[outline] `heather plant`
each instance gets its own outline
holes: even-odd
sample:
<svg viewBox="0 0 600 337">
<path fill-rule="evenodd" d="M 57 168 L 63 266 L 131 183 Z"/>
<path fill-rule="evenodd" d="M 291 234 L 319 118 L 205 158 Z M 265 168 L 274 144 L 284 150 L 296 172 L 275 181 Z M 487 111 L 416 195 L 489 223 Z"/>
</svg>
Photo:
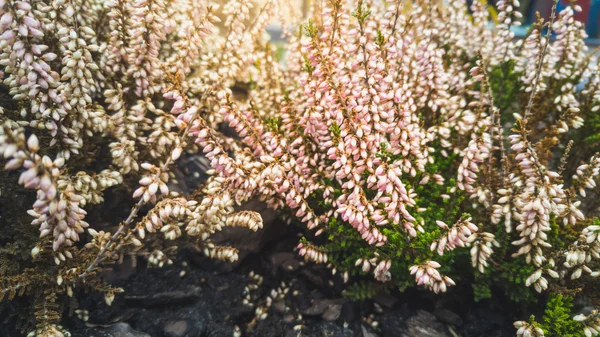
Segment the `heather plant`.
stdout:
<svg viewBox="0 0 600 337">
<path fill-rule="evenodd" d="M 418 286 L 441 294 L 459 283 L 472 285 L 475 300 L 492 297 L 498 288 L 514 301 L 533 302 L 539 292 L 552 293 L 543 318 L 515 322 L 518 336 L 599 335 L 600 317 L 595 310 L 586 315 L 575 312 L 569 298 L 581 290 L 594 300 L 600 250 L 597 187 L 600 157 L 588 151 L 597 134 L 600 81 L 594 53 L 587 51 L 583 26 L 573 18 L 578 6 L 568 7 L 545 21 L 539 18 L 523 40 L 515 40 L 510 28 L 519 24 L 518 0 L 498 0 L 497 24 L 490 28 L 487 4 L 475 0 L 469 9 L 464 0 L 393 2 L 331 0 L 315 2 L 310 20 L 299 29 L 286 31 L 284 61 L 263 34 L 268 21 L 283 8 L 273 1 L 262 2 L 254 13 L 248 0 L 234 0 L 221 10 L 215 5 L 184 0 L 88 1 L 0 1 L 0 64 L 6 93 L 2 99 L 0 143 L 6 169 L 2 174 L 2 204 L 0 297 L 30 296 L 37 323 L 30 336 L 68 336 L 58 324 L 67 298 L 83 288 L 105 292 L 108 305 L 121 290 L 103 283 L 99 270 L 130 255 L 144 255 L 151 266 L 168 264 L 176 245 L 194 245 L 213 258 L 236 260 L 236 248 L 214 246 L 209 236 L 227 226 L 261 227 L 260 217 L 255 212 L 235 212 L 233 206 L 256 196 L 307 230 L 297 249 L 306 260 L 326 264 L 345 281 L 354 280 L 345 293 L 358 300 L 384 289 Z M 203 153 L 212 165 L 208 181 L 192 196 L 174 192 L 177 185 L 172 169 L 182 155 Z M 101 227 L 98 213 L 115 207 L 107 197 L 122 193 L 133 205 L 116 227 Z M 236 138 L 219 131 L 224 122 L 237 132 Z M 246 95 L 234 95 L 233 86 L 247 86 Z M 294 26 L 295 20 L 279 20 Z"/>
<path fill-rule="evenodd" d="M 346 280 L 353 275 L 371 275 L 376 281 L 392 283 L 401 289 L 417 284 L 440 294 L 459 282 L 472 283 L 476 300 L 492 296 L 492 289 L 499 288 L 515 301 L 536 301 L 538 293 L 550 291 L 555 296 L 581 291 L 592 298 L 598 272 L 599 247 L 597 209 L 596 180 L 600 163 L 598 156 L 585 150 L 582 142 L 595 132 L 596 123 L 582 129 L 586 118 L 593 120 L 598 107 L 598 72 L 595 54 L 587 50 L 583 25 L 573 18 L 580 7 L 573 5 L 557 13 L 555 5 L 549 20 L 538 19 L 522 40 L 515 40 L 510 27 L 519 25 L 518 0 L 498 1 L 498 24 L 490 28 L 487 4 L 475 0 L 469 9 L 464 1 L 414 1 L 406 8 L 402 2 L 346 1 L 333 0 L 314 5 L 312 18 L 288 39 L 283 68 L 263 45 L 255 45 L 255 55 L 264 54 L 249 71 L 250 92 L 246 100 L 232 104 L 227 92 L 221 94 L 221 111 L 226 121 L 240 133 L 247 155 L 244 159 L 253 162 L 261 179 L 253 192 L 306 227 L 307 233 L 298 246 L 298 252 L 307 260 L 328 265 Z M 597 335 L 600 328 L 595 310 L 590 316 L 575 315 L 574 326 L 587 336 Z M 518 335 L 541 336 L 550 331 L 534 321 L 517 321 Z M 564 300 L 549 303 L 562 321 L 570 309 Z M 370 294 L 373 288 L 359 284 L 349 292 Z"/>
<path fill-rule="evenodd" d="M 222 10 L 215 4 L 186 0 L 176 1 L 148 0 L 74 1 L 0 0 L 0 72 L 3 81 L 0 111 L 0 151 L 4 165 L 1 187 L 2 222 L 0 226 L 0 300 L 24 296 L 25 313 L 0 306 L 1 316 L 11 319 L 19 315 L 36 318 L 22 322 L 30 336 L 61 337 L 70 335 L 59 323 L 62 313 L 74 302 L 67 300 L 83 290 L 101 291 L 109 306 L 121 290 L 105 283 L 100 275 L 103 268 L 130 256 L 144 256 L 150 266 L 169 264 L 177 246 L 192 245 L 210 257 L 226 261 L 237 260 L 237 249 L 213 244 L 209 237 L 226 226 L 243 226 L 255 231 L 263 226 L 260 214 L 250 211 L 235 212 L 233 207 L 252 195 L 247 192 L 256 186 L 256 164 L 246 159 L 252 155 L 234 142 L 221 137 L 217 129 L 223 118 L 220 109 L 229 104 L 222 94 L 241 77 L 246 77 L 254 44 L 264 40 L 263 32 L 268 19 L 277 8 L 277 3 L 270 1 L 260 4 L 259 11 L 251 17 L 252 4 L 246 0 L 232 2 Z M 172 170 L 181 156 L 204 152 L 213 166 L 213 174 L 192 196 L 181 193 Z"/>
</svg>

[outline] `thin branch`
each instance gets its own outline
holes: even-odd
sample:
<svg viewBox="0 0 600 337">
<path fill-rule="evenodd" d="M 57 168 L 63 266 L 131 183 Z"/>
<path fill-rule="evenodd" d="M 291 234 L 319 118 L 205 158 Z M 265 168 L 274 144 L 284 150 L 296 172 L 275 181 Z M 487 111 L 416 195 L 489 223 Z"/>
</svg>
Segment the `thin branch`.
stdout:
<svg viewBox="0 0 600 337">
<path fill-rule="evenodd" d="M 126 220 L 121 223 L 117 231 L 111 236 L 109 240 L 102 248 L 94 260 L 79 277 L 84 278 L 92 272 L 94 268 L 104 260 L 106 252 L 110 249 L 124 231 L 129 228 L 129 227 L 137 216 L 138 212 L 144 204 L 144 198 L 140 197 L 139 201 L 135 204 Z M 190 129 L 193 124 L 193 121 L 197 119 L 200 110 L 198 109 L 193 116 L 190 123 L 181 131 L 180 136 L 182 139 L 182 144 L 185 144 Z M 162 173 L 166 172 L 168 167 L 173 161 L 171 156 L 169 155 L 163 164 L 160 168 L 160 172 Z"/>
<path fill-rule="evenodd" d="M 534 97 L 535 97 L 537 88 L 543 65 L 550 39 L 553 25 L 556 15 L 558 0 L 554 0 L 550 19 L 544 45 L 538 64 L 536 74 L 534 81 L 533 86 L 526 109 L 523 116 L 523 120 L 526 122 L 532 109 Z"/>
<path fill-rule="evenodd" d="M 341 6 L 340 4 L 340 0 L 334 0 L 332 1 L 333 9 L 333 14 L 334 20 L 332 34 L 330 39 L 329 50 L 328 54 L 331 54 L 332 48 L 333 50 L 333 45 L 338 24 L 338 20 L 339 12 Z"/>
<path fill-rule="evenodd" d="M 498 131 L 498 139 L 500 147 L 501 156 L 502 174 L 502 178 L 506 177 L 507 175 L 506 155 L 504 143 L 504 137 L 503 130 L 501 122 L 501 114 L 499 109 L 495 105 L 491 84 L 489 79 L 489 75 L 487 71 L 488 66 L 483 59 L 481 52 L 478 52 L 481 63 L 481 69 L 484 75 L 485 87 L 487 87 L 487 94 L 490 101 L 491 113 L 491 129 L 490 133 L 492 142 L 494 141 L 494 127 L 496 127 Z M 491 163 L 494 156 L 490 155 L 489 162 L 491 168 Z"/>
</svg>

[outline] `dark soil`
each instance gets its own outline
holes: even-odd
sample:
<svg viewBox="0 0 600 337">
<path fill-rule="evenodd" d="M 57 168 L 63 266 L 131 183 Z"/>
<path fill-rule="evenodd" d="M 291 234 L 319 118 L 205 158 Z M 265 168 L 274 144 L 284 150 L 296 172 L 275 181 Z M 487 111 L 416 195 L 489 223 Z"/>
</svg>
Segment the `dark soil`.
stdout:
<svg viewBox="0 0 600 337">
<path fill-rule="evenodd" d="M 233 264 L 217 263 L 194 251 L 182 251 L 171 265 L 160 268 L 147 268 L 143 259 L 128 260 L 103 275 L 107 281 L 124 289 L 124 293 L 118 294 L 110 307 L 99 293 L 79 294 L 65 308 L 64 325 L 74 337 L 371 337 L 501 337 L 515 336 L 512 327 L 514 307 L 491 307 L 485 303 L 472 304 L 472 291 L 467 283 L 453 287 L 444 296 L 434 296 L 431 292 L 414 290 L 380 294 L 373 299 L 361 302 L 353 302 L 343 297 L 342 292 L 347 286 L 339 275 L 332 275 L 331 270 L 322 265 L 306 264 L 293 251 L 298 242 L 298 231 L 284 224 L 262 206 L 250 202 L 246 207 L 261 212 L 266 228 L 254 234 L 240 227 L 213 237 L 216 243 L 230 245 L 240 249 L 240 262 Z M 14 331 L 28 328 L 34 322 L 17 318 L 30 317 L 28 298 L 20 297 L 13 301 L 3 302 L 4 310 L 0 310 L 0 337 L 15 337 L 25 335 Z M 90 209 L 89 218 L 96 224 L 114 224 L 126 217 L 127 209 L 119 206 L 130 203 L 122 199 L 130 194 L 117 189 L 110 189 L 105 196 L 107 202 L 100 207 Z M 182 183 L 181 189 L 184 194 L 190 194 L 205 177 L 191 173 L 202 171 L 206 164 L 194 159 L 181 162 L 185 170 L 176 173 Z M 80 319 L 84 312 L 88 317 L 87 321 Z M 112 210 L 123 209 L 123 214 Z"/>
<path fill-rule="evenodd" d="M 440 296 L 436 303 L 423 293 L 388 294 L 360 303 L 354 303 L 340 296 L 344 287 L 339 275 L 331 277 L 331 272 L 323 266 L 302 263 L 291 252 L 298 239 L 291 237 L 267 248 L 259 254 L 250 255 L 232 271 L 222 271 L 217 264 L 200 258 L 193 252 L 183 252 L 171 266 L 148 269 L 140 264 L 134 269 L 129 262 L 107 275 L 126 291 L 118 296 L 109 308 L 99 294 L 92 294 L 80 301 L 78 308 L 88 310 L 89 318 L 85 323 L 74 315 L 66 320 L 66 325 L 74 337 L 184 337 L 235 337 L 234 330 L 237 325 L 243 337 L 298 337 L 302 336 L 329 337 L 455 337 L 489 337 L 514 336 L 511 318 L 506 311 L 492 310 L 485 306 L 476 307 L 466 303 L 455 303 L 447 308 L 439 303 L 448 303 L 448 299 Z M 282 292 L 289 287 L 282 300 L 273 299 L 267 308 L 267 297 L 279 288 Z M 248 289 L 248 285 L 257 284 L 256 280 L 249 276 L 251 272 L 263 276 L 262 283 L 254 289 Z M 255 308 L 264 305 L 267 317 L 258 320 Z M 249 291 L 253 306 L 242 303 Z"/>
</svg>

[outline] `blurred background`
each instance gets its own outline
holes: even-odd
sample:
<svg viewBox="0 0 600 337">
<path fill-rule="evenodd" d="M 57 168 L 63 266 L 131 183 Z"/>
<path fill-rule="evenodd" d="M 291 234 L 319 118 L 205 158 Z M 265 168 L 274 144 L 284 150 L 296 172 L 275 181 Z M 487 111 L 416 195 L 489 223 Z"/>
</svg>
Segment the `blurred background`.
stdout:
<svg viewBox="0 0 600 337">
<path fill-rule="evenodd" d="M 600 46 L 600 0 L 559 0 L 557 11 L 560 11 L 569 5 L 576 4 L 582 7 L 581 13 L 576 13 L 575 18 L 581 22 L 585 23 L 586 31 L 589 37 L 586 42 L 589 45 L 596 46 Z M 268 30 L 272 37 L 274 42 L 281 42 L 281 37 L 280 24 L 287 24 L 293 26 L 303 22 L 312 3 L 319 2 L 327 2 L 330 0 L 283 0 L 287 5 L 283 7 L 286 13 L 279 13 L 282 17 L 277 17 L 276 20 L 269 25 Z M 524 37 L 532 22 L 534 22 L 536 17 L 536 12 L 538 12 L 548 21 L 554 0 L 520 0 L 520 6 L 519 11 L 523 14 L 522 25 L 518 27 L 512 26 L 511 28 L 515 33 L 516 37 Z M 254 10 L 258 12 L 266 0 L 254 0 L 255 6 Z M 496 3 L 500 0 L 487 0 L 490 5 L 491 12 L 495 12 Z M 474 1 L 487 1 L 485 0 L 466 0 L 469 5 Z M 286 18 L 294 17 L 300 21 L 293 20 L 289 21 Z M 438 0 L 441 2 L 448 0 Z M 415 1 L 413 0 L 404 0 L 407 1 Z"/>
<path fill-rule="evenodd" d="M 585 23 L 587 32 L 591 40 L 594 39 L 600 38 L 600 27 L 599 23 L 600 19 L 600 0 L 579 0 L 575 1 L 569 0 L 559 0 L 558 11 L 564 8 L 566 5 L 575 3 L 582 7 L 583 11 L 576 14 L 576 19 Z M 553 1 L 551 0 L 520 0 L 520 10 L 523 15 L 523 27 L 516 30 L 517 35 L 524 34 L 529 24 L 535 20 L 535 13 L 539 12 L 544 18 L 548 19 L 550 15 Z M 489 0 L 490 4 L 494 5 L 498 0 Z"/>
</svg>

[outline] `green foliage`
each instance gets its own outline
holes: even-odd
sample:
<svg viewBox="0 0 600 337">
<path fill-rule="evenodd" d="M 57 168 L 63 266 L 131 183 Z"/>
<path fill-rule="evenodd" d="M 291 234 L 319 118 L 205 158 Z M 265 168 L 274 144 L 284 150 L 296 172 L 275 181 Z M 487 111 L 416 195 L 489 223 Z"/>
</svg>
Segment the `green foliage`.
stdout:
<svg viewBox="0 0 600 337">
<path fill-rule="evenodd" d="M 519 111 L 519 100 L 515 99 L 522 92 L 519 79 L 521 73 L 514 71 L 514 61 L 510 60 L 499 65 L 492 67 L 489 76 L 490 87 L 496 104 L 500 111 L 507 112 L 502 114 L 502 122 L 505 123 L 510 120 L 512 120 L 512 112 Z"/>
<path fill-rule="evenodd" d="M 311 19 L 309 19 L 307 24 L 305 25 L 304 26 L 304 30 L 307 37 L 313 38 L 317 37 L 318 33 L 318 30 L 314 23 Z"/>
<path fill-rule="evenodd" d="M 304 62 L 303 71 L 308 72 L 310 75 L 315 69 L 316 68 L 312 65 L 310 60 L 305 56 L 303 56 Z"/>
<path fill-rule="evenodd" d="M 539 325 L 544 331 L 546 337 L 584 337 L 584 334 L 580 324 L 572 319 L 572 308 L 573 310 L 572 298 L 558 294 L 551 297 L 547 303 L 546 306 L 543 317 L 543 322 Z"/>
<path fill-rule="evenodd" d="M 364 8 L 361 3 L 358 7 L 356 11 L 355 11 L 350 14 L 358 20 L 360 26 L 363 26 L 366 19 L 371 13 L 371 11 L 367 9 Z"/>
<path fill-rule="evenodd" d="M 519 303 L 523 306 L 530 305 L 538 301 L 534 292 L 531 288 L 525 287 L 525 281 L 530 274 L 534 272 L 534 267 L 526 262 L 523 257 L 515 258 L 510 258 L 511 250 L 510 252 L 511 243 L 516 237 L 516 233 L 507 233 L 503 228 L 499 227 L 495 233 L 496 240 L 499 242 L 500 246 L 495 254 L 495 260 L 498 264 L 495 268 L 495 273 L 486 277 L 480 277 L 475 279 L 476 283 L 481 282 L 482 284 L 477 285 L 478 290 L 484 287 L 497 288 L 510 300 Z"/>
<path fill-rule="evenodd" d="M 372 255 L 368 245 L 365 245 L 364 240 L 362 239 L 357 231 L 347 228 L 344 223 L 333 217 L 328 224 L 328 242 L 325 246 L 328 253 L 329 260 L 334 262 L 338 267 L 344 270 L 348 270 L 351 274 L 355 275 L 362 272 L 359 268 L 355 268 L 355 263 L 357 259 Z"/>
<path fill-rule="evenodd" d="M 338 140 L 340 136 L 341 132 L 341 129 L 337 122 L 333 122 L 329 128 L 329 131 L 333 134 L 333 138 L 334 140 Z"/>
<path fill-rule="evenodd" d="M 324 247 L 328 253 L 329 261 L 341 270 L 346 270 L 352 275 L 371 275 L 371 270 L 367 273 L 354 266 L 358 259 L 377 257 L 382 260 L 389 260 L 393 261 L 390 271 L 392 275 L 392 282 L 398 289 L 403 290 L 414 285 L 414 277 L 407 272 L 410 266 L 431 259 L 439 262 L 442 266 L 441 272 L 451 275 L 453 279 L 458 280 L 472 273 L 467 250 L 463 249 L 458 249 L 440 256 L 435 252 L 430 252 L 430 247 L 433 241 L 439 239 L 441 232 L 435 221 L 442 219 L 451 224 L 460 219 L 463 214 L 465 195 L 460 191 L 455 191 L 453 198 L 449 199 L 442 196 L 456 189 L 455 172 L 456 154 L 452 154 L 446 157 L 436 153 L 434 163 L 426 165 L 426 173 L 431 174 L 441 173 L 447 181 L 443 185 L 431 184 L 422 185 L 418 182 L 423 178 L 423 174 L 419 174 L 409 181 L 405 182 L 407 189 L 413 187 L 418 196 L 416 208 L 424 208 L 424 212 L 414 212 L 416 219 L 416 223 L 423 223 L 424 232 L 419 234 L 416 238 L 408 237 L 404 228 L 399 224 L 393 223 L 380 229 L 383 234 L 387 236 L 387 243 L 383 246 L 377 248 L 367 244 L 358 232 L 337 218 L 331 218 L 327 225 L 328 240 Z M 382 143 L 377 156 L 387 162 L 398 160 L 403 156 L 393 154 L 386 143 Z M 317 204 L 322 211 L 328 210 L 331 205 L 326 205 L 317 195 L 311 196 L 310 205 Z M 334 123 L 329 129 L 335 134 L 339 132 L 339 126 Z M 335 182 L 328 181 L 329 186 L 336 186 Z M 458 270 L 454 270 L 455 265 L 462 266 Z M 335 190 L 334 194 L 339 193 L 339 185 Z"/>
<path fill-rule="evenodd" d="M 600 143 L 600 114 L 592 108 L 592 103 L 598 100 L 590 95 L 588 95 L 586 104 L 582 108 L 582 114 L 585 118 L 585 122 L 582 128 L 581 132 L 584 142 L 588 145 L 598 146 Z"/>
<path fill-rule="evenodd" d="M 507 297 L 512 301 L 525 305 L 537 302 L 537 298 L 534 293 L 533 289 L 526 287 L 525 284 L 526 279 L 535 271 L 535 268 L 529 264 L 525 263 L 524 258 L 518 258 L 514 259 L 507 259 L 502 263 L 500 271 L 496 271 L 494 274 L 494 284 L 502 289 Z"/>
<path fill-rule="evenodd" d="M 363 301 L 372 298 L 380 292 L 389 292 L 389 286 L 385 283 L 378 282 L 374 280 L 372 281 L 363 280 L 352 284 L 346 289 L 343 291 L 342 295 L 347 298 L 354 301 Z"/>
<path fill-rule="evenodd" d="M 566 226 L 561 223 L 558 223 L 555 216 L 551 216 L 550 221 L 551 226 L 551 230 L 548 234 L 548 240 L 551 245 L 556 249 L 566 249 L 569 242 L 574 242 L 577 238 L 577 234 L 571 226 Z M 596 225 L 600 224 L 600 220 L 594 217 L 593 224 Z"/>
<path fill-rule="evenodd" d="M 281 119 L 278 117 L 266 117 L 265 120 L 265 124 L 270 132 L 274 132 L 275 133 L 279 132 L 279 128 L 281 123 Z"/>
<path fill-rule="evenodd" d="M 381 30 L 378 29 L 377 31 L 377 35 L 375 43 L 379 46 L 381 47 L 385 44 L 386 40 L 384 35 L 382 34 Z"/>
<path fill-rule="evenodd" d="M 489 272 L 485 274 L 475 274 L 475 278 L 472 284 L 473 292 L 473 298 L 475 302 L 480 302 L 481 300 L 488 299 L 492 298 L 492 291 L 490 287 L 491 280 Z"/>
</svg>

